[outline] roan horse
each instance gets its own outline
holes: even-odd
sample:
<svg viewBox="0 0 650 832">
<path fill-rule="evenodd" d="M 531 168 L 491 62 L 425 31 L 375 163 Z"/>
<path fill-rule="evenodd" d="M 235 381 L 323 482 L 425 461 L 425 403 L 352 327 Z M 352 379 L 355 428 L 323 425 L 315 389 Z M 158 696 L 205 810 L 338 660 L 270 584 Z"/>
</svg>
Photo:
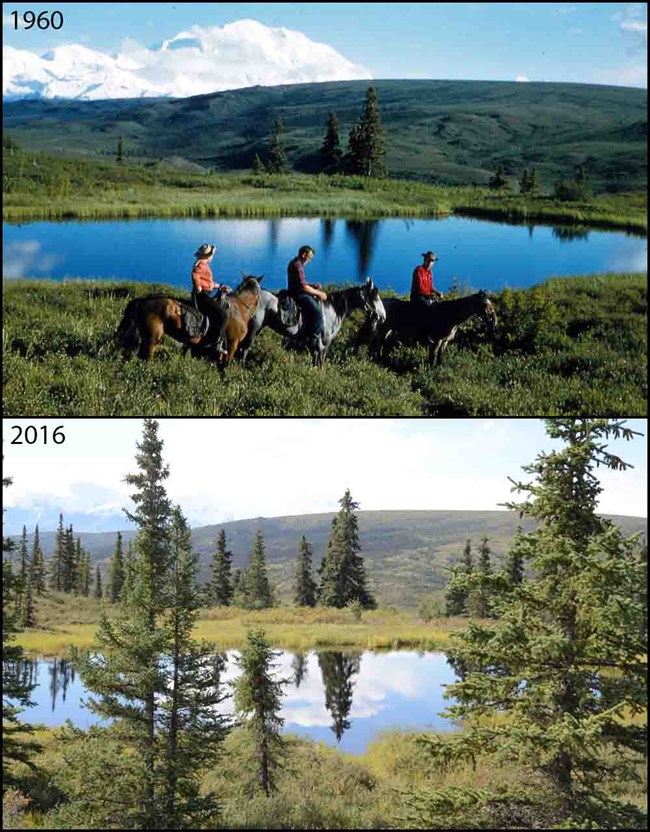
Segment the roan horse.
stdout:
<svg viewBox="0 0 650 832">
<path fill-rule="evenodd" d="M 322 366 L 329 347 L 339 332 L 344 319 L 351 313 L 358 309 L 364 309 L 368 317 L 375 326 L 385 320 L 386 314 L 382 300 L 377 289 L 369 276 L 364 285 L 330 291 L 326 301 L 322 302 L 323 320 L 323 333 L 317 344 L 309 347 L 314 366 Z M 260 299 L 256 314 L 250 321 L 247 338 L 241 343 L 240 352 L 243 361 L 259 331 L 266 326 L 298 343 L 304 342 L 301 319 L 293 325 L 283 323 L 280 312 L 279 297 L 266 289 L 260 289 Z"/>
<path fill-rule="evenodd" d="M 497 321 L 496 313 L 487 293 L 482 291 L 466 297 L 435 303 L 428 307 L 415 306 L 409 301 L 389 298 L 384 301 L 386 312 L 386 320 L 376 328 L 373 343 L 376 352 L 381 356 L 386 354 L 388 342 L 391 335 L 395 341 L 402 338 L 428 344 L 428 359 L 430 364 L 441 364 L 443 355 L 450 341 L 454 339 L 458 326 L 477 314 L 482 316 L 487 320 L 490 332 L 494 331 Z"/>
<path fill-rule="evenodd" d="M 163 295 L 152 295 L 130 300 L 115 335 L 116 344 L 128 355 L 137 350 L 139 358 L 150 359 L 164 334 L 192 348 L 193 354 L 202 355 L 214 353 L 219 327 L 209 320 L 209 316 L 201 316 L 190 301 Z M 223 296 L 224 310 L 228 316 L 225 331 L 227 342 L 227 353 L 225 364 L 229 363 L 248 332 L 249 321 L 256 313 L 260 298 L 259 278 L 247 275 L 234 293 Z M 196 333 L 188 330 L 187 317 L 202 319 L 203 324 Z"/>
</svg>

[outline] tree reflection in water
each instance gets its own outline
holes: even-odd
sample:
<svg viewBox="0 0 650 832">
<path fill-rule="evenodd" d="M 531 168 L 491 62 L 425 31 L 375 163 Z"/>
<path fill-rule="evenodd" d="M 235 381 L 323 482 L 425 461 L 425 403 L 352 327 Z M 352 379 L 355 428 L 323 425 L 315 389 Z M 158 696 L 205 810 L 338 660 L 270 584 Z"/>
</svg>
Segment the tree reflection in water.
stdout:
<svg viewBox="0 0 650 832">
<path fill-rule="evenodd" d="M 335 224 L 335 220 L 330 218 L 325 218 L 321 220 L 321 226 L 323 247 L 326 252 L 330 249 L 333 239 Z"/>
<path fill-rule="evenodd" d="M 346 228 L 352 238 L 356 241 L 358 248 L 358 279 L 361 280 L 368 276 L 368 271 L 376 246 L 379 224 L 379 220 L 346 220 Z"/>
<path fill-rule="evenodd" d="M 75 671 L 71 661 L 67 659 L 53 659 L 50 663 L 48 668 L 50 676 L 50 692 L 52 712 L 55 710 L 57 697 L 60 691 L 63 703 L 66 700 L 67 690 L 70 683 L 75 681 Z"/>
<path fill-rule="evenodd" d="M 583 226 L 563 226 L 559 227 L 553 227 L 552 234 L 555 239 L 561 242 L 572 242 L 578 240 L 588 240 L 589 236 L 589 230 Z"/>
<path fill-rule="evenodd" d="M 333 720 L 332 729 L 338 742 L 351 724 L 348 718 L 352 705 L 354 682 L 353 677 L 359 673 L 361 661 L 361 654 L 352 652 L 326 651 L 317 654 L 325 691 L 325 705 Z"/>
<path fill-rule="evenodd" d="M 294 655 L 292 660 L 293 682 L 296 688 L 299 688 L 301 683 L 307 675 L 307 658 L 304 652 L 299 652 Z"/>
</svg>

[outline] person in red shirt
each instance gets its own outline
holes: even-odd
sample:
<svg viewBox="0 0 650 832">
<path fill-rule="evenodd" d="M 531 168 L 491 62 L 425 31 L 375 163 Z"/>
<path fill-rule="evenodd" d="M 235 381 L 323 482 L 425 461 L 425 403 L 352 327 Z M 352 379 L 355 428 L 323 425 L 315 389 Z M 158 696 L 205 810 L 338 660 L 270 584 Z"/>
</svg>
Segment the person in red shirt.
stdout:
<svg viewBox="0 0 650 832">
<path fill-rule="evenodd" d="M 203 244 L 195 253 L 196 260 L 192 272 L 192 299 L 196 308 L 209 317 L 210 321 L 219 327 L 219 335 L 216 342 L 217 351 L 222 354 L 227 354 L 227 345 L 225 331 L 227 320 L 227 302 L 223 301 L 221 295 L 231 291 L 230 287 L 215 282 L 209 265 L 212 260 L 217 249 L 215 245 Z M 216 297 L 209 294 L 217 289 Z"/>
<path fill-rule="evenodd" d="M 417 266 L 413 272 L 410 296 L 411 302 L 423 306 L 427 306 L 438 300 L 442 299 L 442 293 L 436 290 L 433 284 L 432 267 L 433 263 L 438 259 L 435 253 L 431 251 L 427 251 L 421 255 L 423 258 L 423 265 Z"/>
</svg>

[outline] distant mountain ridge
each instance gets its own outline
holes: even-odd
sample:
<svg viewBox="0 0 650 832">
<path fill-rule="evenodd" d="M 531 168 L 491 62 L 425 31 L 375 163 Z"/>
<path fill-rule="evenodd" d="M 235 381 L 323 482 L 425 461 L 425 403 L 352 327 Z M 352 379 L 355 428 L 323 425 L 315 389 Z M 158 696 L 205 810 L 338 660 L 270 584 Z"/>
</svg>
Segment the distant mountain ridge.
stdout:
<svg viewBox="0 0 650 832">
<path fill-rule="evenodd" d="M 485 184 L 501 163 L 514 177 L 535 163 L 541 175 L 542 184 L 548 191 L 559 177 L 572 177 L 575 165 L 586 163 L 596 188 L 614 190 L 645 190 L 647 169 L 647 93 L 642 89 L 576 84 L 425 80 L 374 80 L 386 135 L 387 161 L 390 175 L 452 185 Z M 296 171 L 313 172 L 319 169 L 319 155 L 330 111 L 338 114 L 341 143 L 345 148 L 350 128 L 359 120 L 369 80 L 249 87 L 180 99 L 84 101 L 8 101 L 4 107 L 4 128 L 26 149 L 64 155 L 114 158 L 119 136 L 123 136 L 129 157 L 146 162 L 180 154 L 193 162 L 222 171 L 250 170 L 256 154 L 266 156 L 276 113 L 281 113 L 288 161 Z"/>
<path fill-rule="evenodd" d="M 471 539 L 474 552 L 483 535 L 487 535 L 495 564 L 499 564 L 510 546 L 520 522 L 516 513 L 508 511 L 423 511 L 358 511 L 361 551 L 371 583 L 381 602 L 402 607 L 413 607 L 420 596 L 445 586 L 448 579 L 448 567 L 457 562 L 467 539 Z M 314 549 L 314 568 L 319 566 L 325 551 L 334 512 L 269 518 L 262 517 L 200 527 L 192 530 L 192 543 L 200 558 L 200 580 L 208 580 L 210 559 L 215 549 L 218 530 L 224 529 L 235 568 L 247 565 L 255 532 L 259 529 L 264 539 L 269 570 L 282 598 L 289 600 L 299 542 L 303 533 Z M 77 534 L 93 560 L 107 567 L 115 545 L 116 533 L 82 533 Z M 608 516 L 628 536 L 637 532 L 647 533 L 647 518 Z M 40 534 L 43 551 L 50 556 L 54 547 L 54 532 Z M 135 531 L 123 531 L 126 544 L 135 536 Z M 525 531 L 533 528 L 533 524 L 528 521 L 520 523 Z M 28 527 L 30 544 L 33 530 Z M 73 522 L 64 515 L 64 523 Z"/>
</svg>

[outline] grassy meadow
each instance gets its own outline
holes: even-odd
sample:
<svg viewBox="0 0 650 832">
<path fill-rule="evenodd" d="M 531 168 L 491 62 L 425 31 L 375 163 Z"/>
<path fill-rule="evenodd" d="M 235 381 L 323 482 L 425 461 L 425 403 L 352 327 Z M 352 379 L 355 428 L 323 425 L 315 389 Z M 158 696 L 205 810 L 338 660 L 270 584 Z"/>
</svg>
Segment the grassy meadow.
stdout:
<svg viewBox="0 0 650 832">
<path fill-rule="evenodd" d="M 647 232 L 647 197 L 645 193 L 600 194 L 578 202 L 565 203 L 548 196 L 528 196 L 473 186 L 435 186 L 421 182 L 361 177 L 294 174 L 279 175 L 225 174 L 212 173 L 208 175 L 185 173 L 138 163 L 120 165 L 106 161 L 55 158 L 41 154 L 3 154 L 3 220 L 18 222 L 38 220 L 165 217 L 257 217 L 310 216 L 355 218 L 376 217 L 440 217 L 452 214 L 525 222 L 537 220 L 625 229 Z"/>
<path fill-rule="evenodd" d="M 245 367 L 236 362 L 222 374 L 211 362 L 195 360 L 179 345 L 166 337 L 151 362 L 123 358 L 114 348 L 113 335 L 129 299 L 153 292 L 178 290 L 159 285 L 84 281 L 6 280 L 4 285 L 3 382 L 4 416 L 289 416 L 509 416 L 612 415 L 645 416 L 647 412 L 647 287 L 644 273 L 553 279 L 530 289 L 500 291 L 493 299 L 499 320 L 495 335 L 489 340 L 483 323 L 474 319 L 465 324 L 449 348 L 441 367 L 428 367 L 425 347 L 398 346 L 386 361 L 378 362 L 354 342 L 362 318 L 348 318 L 322 369 L 314 369 L 307 354 L 286 349 L 280 336 L 267 330 L 259 334 Z"/>
<path fill-rule="evenodd" d="M 412 649 L 425 650 L 442 649 L 450 643 L 451 634 L 466 625 L 464 619 L 446 618 L 423 622 L 415 614 L 387 608 L 364 612 L 357 617 L 352 610 L 328 608 L 300 609 L 291 606 L 255 611 L 227 607 L 201 610 L 194 636 L 216 643 L 220 649 L 236 649 L 244 646 L 247 629 L 262 626 L 274 647 L 297 651 L 312 649 Z M 17 641 L 29 656 L 66 657 L 70 645 L 81 649 L 94 647 L 95 634 L 101 614 L 114 615 L 116 607 L 105 601 L 53 592 L 37 599 L 35 627 L 26 629 L 18 634 Z"/>
</svg>

